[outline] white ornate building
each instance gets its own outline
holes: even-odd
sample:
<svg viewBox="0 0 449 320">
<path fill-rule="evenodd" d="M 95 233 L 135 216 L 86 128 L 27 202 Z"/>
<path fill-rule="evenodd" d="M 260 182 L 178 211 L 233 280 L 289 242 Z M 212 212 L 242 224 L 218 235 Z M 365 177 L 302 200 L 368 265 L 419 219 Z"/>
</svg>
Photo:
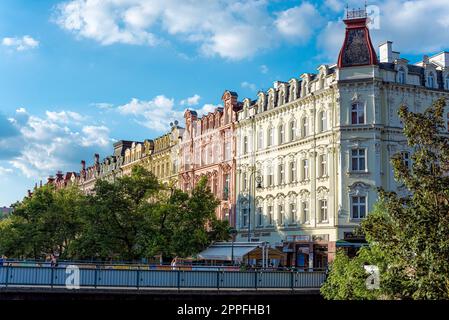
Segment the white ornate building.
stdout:
<svg viewBox="0 0 449 320">
<path fill-rule="evenodd" d="M 251 241 L 267 241 L 273 246 L 281 247 L 287 254 L 289 265 L 308 267 L 325 267 L 342 241 L 350 239 L 354 229 L 373 207 L 377 199 L 377 187 L 401 191 L 394 179 L 390 159 L 396 152 L 402 152 L 405 161 L 410 162 L 410 156 L 397 112 L 400 105 L 405 104 L 413 111 L 422 111 L 440 96 L 449 97 L 449 52 L 443 52 L 432 57 L 424 57 L 423 61 L 413 65 L 392 50 L 392 42 L 381 44 L 379 59 L 372 45 L 366 23 L 366 14 L 362 11 L 353 13 L 345 20 L 346 36 L 336 65 L 319 65 L 316 74 L 304 74 L 287 82 L 278 82 L 266 92 L 259 92 L 257 100 L 244 99 L 242 110 L 238 113 L 237 134 L 237 228 L 240 232 L 236 241 L 247 241 L 249 228 Z"/>
</svg>

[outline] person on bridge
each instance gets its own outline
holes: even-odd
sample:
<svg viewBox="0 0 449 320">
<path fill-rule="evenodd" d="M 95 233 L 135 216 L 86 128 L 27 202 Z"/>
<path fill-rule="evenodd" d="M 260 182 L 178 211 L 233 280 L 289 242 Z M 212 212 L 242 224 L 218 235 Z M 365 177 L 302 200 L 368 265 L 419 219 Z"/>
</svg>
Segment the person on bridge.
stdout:
<svg viewBox="0 0 449 320">
<path fill-rule="evenodd" d="M 177 256 L 172 260 L 171 264 L 172 270 L 176 270 L 177 262 L 178 262 L 178 258 Z"/>
</svg>

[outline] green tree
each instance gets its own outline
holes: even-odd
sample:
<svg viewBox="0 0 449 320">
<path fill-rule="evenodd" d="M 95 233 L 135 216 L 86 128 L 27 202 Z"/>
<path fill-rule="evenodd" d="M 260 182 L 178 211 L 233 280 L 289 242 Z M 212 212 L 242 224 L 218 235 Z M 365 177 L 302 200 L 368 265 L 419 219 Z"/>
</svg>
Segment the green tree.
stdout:
<svg viewBox="0 0 449 320">
<path fill-rule="evenodd" d="M 87 205 L 82 215 L 83 231 L 81 235 L 74 243 L 72 250 L 73 254 L 80 258 L 111 259 L 133 260 L 141 258 L 145 249 L 138 245 L 138 240 L 142 235 L 144 217 L 141 208 L 149 205 L 152 199 L 161 189 L 156 177 L 140 166 L 134 166 L 130 176 L 122 177 L 113 182 L 102 180 L 97 181 L 92 195 L 88 196 Z"/>
<path fill-rule="evenodd" d="M 85 204 L 85 198 L 76 187 L 72 187 L 58 190 L 54 190 L 53 186 L 45 186 L 35 190 L 32 197 L 27 197 L 21 202 L 14 205 L 14 212 L 6 219 L 2 223 L 0 237 L 0 253 L 10 256 L 24 258 L 43 258 L 52 253 L 59 253 L 61 258 L 67 258 L 69 245 L 79 234 L 81 225 L 80 218 L 80 213 Z"/>
<path fill-rule="evenodd" d="M 321 292 L 327 299 L 352 298 L 419 299 L 449 299 L 449 293 L 449 197 L 449 143 L 444 122 L 444 111 L 446 104 L 444 99 L 439 99 L 423 113 L 412 113 L 403 105 L 398 112 L 404 126 L 404 133 L 410 146 L 413 150 L 411 167 L 407 166 L 400 154 L 395 155 L 392 160 L 395 177 L 409 192 L 405 195 L 401 196 L 396 193 L 379 189 L 379 204 L 361 225 L 360 231 L 365 235 L 370 247 L 362 249 L 354 260 L 350 260 L 339 254 L 331 269 L 328 279 Z M 364 280 L 360 277 L 364 264 L 376 264 L 380 271 L 380 289 L 372 295 L 367 295 L 366 291 L 357 290 Z M 348 285 L 353 278 L 357 285 Z"/>
</svg>

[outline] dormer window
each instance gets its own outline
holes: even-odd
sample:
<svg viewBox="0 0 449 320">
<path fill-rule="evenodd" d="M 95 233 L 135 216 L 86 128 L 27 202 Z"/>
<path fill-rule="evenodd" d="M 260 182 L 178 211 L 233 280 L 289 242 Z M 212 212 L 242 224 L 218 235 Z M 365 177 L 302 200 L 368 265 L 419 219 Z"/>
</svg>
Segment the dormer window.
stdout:
<svg viewBox="0 0 449 320">
<path fill-rule="evenodd" d="M 407 83 L 406 82 L 406 76 L 404 68 L 401 67 L 398 71 L 397 78 L 398 83 L 403 84 Z"/>
<path fill-rule="evenodd" d="M 432 88 L 436 87 L 435 86 L 435 78 L 433 72 L 430 72 L 427 77 L 427 87 Z"/>
</svg>

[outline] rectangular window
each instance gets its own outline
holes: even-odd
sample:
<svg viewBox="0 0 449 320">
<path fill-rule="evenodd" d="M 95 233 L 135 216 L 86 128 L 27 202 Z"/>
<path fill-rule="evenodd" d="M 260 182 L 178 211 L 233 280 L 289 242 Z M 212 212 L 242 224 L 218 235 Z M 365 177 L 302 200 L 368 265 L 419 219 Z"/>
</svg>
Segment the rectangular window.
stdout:
<svg viewBox="0 0 449 320">
<path fill-rule="evenodd" d="M 295 122 L 294 120 L 290 122 L 290 141 L 294 141 L 296 137 L 296 120 Z"/>
<path fill-rule="evenodd" d="M 291 203 L 290 206 L 290 223 L 296 223 L 296 205 L 295 203 Z"/>
<path fill-rule="evenodd" d="M 274 182 L 273 175 L 273 169 L 271 165 L 268 168 L 268 176 L 267 174 L 268 178 L 268 186 L 273 186 Z"/>
<path fill-rule="evenodd" d="M 364 106 L 360 103 L 353 103 L 351 107 L 351 123 L 354 124 L 364 124 L 365 122 L 364 110 Z"/>
<path fill-rule="evenodd" d="M 366 197 L 364 196 L 355 196 L 351 197 L 351 203 L 352 213 L 351 215 L 353 219 L 361 219 L 366 217 Z"/>
<path fill-rule="evenodd" d="M 366 169 L 366 158 L 365 153 L 366 153 L 365 149 L 352 149 L 351 152 L 351 170 L 354 171 L 365 171 Z"/>
<path fill-rule="evenodd" d="M 284 166 L 285 165 L 281 164 L 279 166 L 279 185 L 284 184 L 285 180 L 285 177 Z"/>
<path fill-rule="evenodd" d="M 262 207 L 258 207 L 257 210 L 257 224 L 258 226 L 262 226 L 263 224 L 263 212 Z"/>
<path fill-rule="evenodd" d="M 410 153 L 405 151 L 403 152 L 401 152 L 401 156 L 404 163 L 407 168 L 410 168 Z"/>
<path fill-rule="evenodd" d="M 267 144 L 268 146 L 272 146 L 274 143 L 274 137 L 273 130 L 274 129 L 270 128 L 268 130 L 268 137 L 267 137 L 268 139 Z"/>
<path fill-rule="evenodd" d="M 309 222 L 309 212 L 308 203 L 307 201 L 303 201 L 302 204 L 302 221 L 304 224 L 308 224 Z"/>
<path fill-rule="evenodd" d="M 273 206 L 268 206 L 267 219 L 268 225 L 273 225 Z"/>
<path fill-rule="evenodd" d="M 258 149 L 261 150 L 263 149 L 263 132 L 260 128 L 258 134 Z"/>
<path fill-rule="evenodd" d="M 291 161 L 290 164 L 290 182 L 292 183 L 296 182 L 296 163 L 295 161 Z"/>
<path fill-rule="evenodd" d="M 308 159 L 303 159 L 302 162 L 302 180 L 308 180 L 309 178 L 309 172 Z"/>
<path fill-rule="evenodd" d="M 243 227 L 247 227 L 248 225 L 248 217 L 249 217 L 248 213 L 248 209 L 247 208 L 243 208 L 245 209 L 242 209 L 242 225 Z"/>
<path fill-rule="evenodd" d="M 230 177 L 230 175 L 228 174 L 226 174 L 224 177 L 223 195 L 223 200 L 228 200 L 229 196 Z"/>
<path fill-rule="evenodd" d="M 231 144 L 230 142 L 226 142 L 225 145 L 225 159 L 227 160 L 231 160 Z"/>
<path fill-rule="evenodd" d="M 321 154 L 319 157 L 319 173 L 321 177 L 323 177 L 327 176 L 327 155 L 325 154 Z"/>
<path fill-rule="evenodd" d="M 283 144 L 285 139 L 284 138 L 284 125 L 281 125 L 279 128 L 279 144 Z"/>
<path fill-rule="evenodd" d="M 248 137 L 245 136 L 243 139 L 243 154 L 247 154 L 248 152 Z"/>
<path fill-rule="evenodd" d="M 248 186 L 247 173 L 245 172 L 241 174 L 243 175 L 243 177 L 242 181 L 243 185 L 243 190 L 246 191 L 248 190 Z"/>
<path fill-rule="evenodd" d="M 284 207 L 283 205 L 279 205 L 278 208 L 278 225 L 282 225 L 284 222 Z"/>
<path fill-rule="evenodd" d="M 327 222 L 328 220 L 328 215 L 327 200 L 323 200 L 325 199 L 319 201 L 319 205 L 320 213 L 319 222 Z"/>
</svg>

